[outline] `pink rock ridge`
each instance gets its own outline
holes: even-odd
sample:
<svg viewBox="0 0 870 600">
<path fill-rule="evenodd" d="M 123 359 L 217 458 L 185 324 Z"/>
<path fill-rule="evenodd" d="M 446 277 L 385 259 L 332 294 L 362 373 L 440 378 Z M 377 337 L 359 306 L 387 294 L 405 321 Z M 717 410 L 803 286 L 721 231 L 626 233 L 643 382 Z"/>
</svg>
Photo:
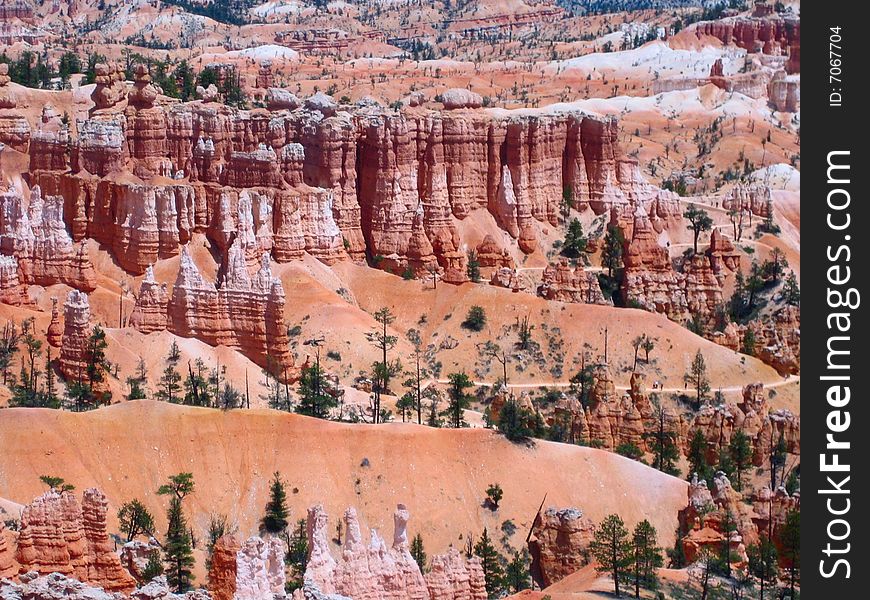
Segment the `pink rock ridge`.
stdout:
<svg viewBox="0 0 870 600">
<path fill-rule="evenodd" d="M 588 564 L 588 547 L 594 536 L 594 523 L 577 508 L 560 508 L 550 507 L 536 516 L 529 541 L 529 548 L 532 558 L 532 576 L 541 587 L 545 588 L 563 579 Z"/>
<path fill-rule="evenodd" d="M 60 573 L 112 592 L 130 593 L 137 585 L 132 576 L 123 568 L 108 536 L 106 522 L 107 502 L 105 497 L 99 490 L 92 488 L 85 490 L 81 506 L 73 492 L 51 490 L 37 498 L 23 509 L 16 553 L 16 560 L 21 574 L 34 571 L 40 574 Z"/>
<path fill-rule="evenodd" d="M 50 110 L 25 146 L 30 155 L 30 178 L 51 196 L 63 196 L 63 210 L 72 240 L 95 239 L 109 249 L 123 269 L 138 275 L 158 259 L 176 255 L 193 233 L 204 233 L 224 252 L 235 237 L 242 237 L 248 260 L 268 251 L 276 261 L 294 260 L 306 252 L 327 263 L 346 258 L 371 261 L 396 273 L 410 269 L 419 275 L 438 269 L 446 282 L 466 280 L 466 257 L 456 222 L 476 211 L 488 211 L 525 253 L 537 248 L 541 227 L 557 225 L 566 192 L 580 211 L 588 206 L 599 214 L 612 206 L 652 201 L 666 193 L 643 181 L 636 161 L 623 155 L 617 144 L 618 122 L 569 112 L 541 111 L 496 113 L 476 107 L 476 99 L 460 98 L 463 110 L 428 111 L 420 108 L 396 114 L 371 104 L 344 111 L 321 93 L 303 103 L 290 98 L 269 102 L 269 109 L 242 111 L 205 100 L 185 103 L 161 103 L 145 68 L 136 67 L 134 85 L 128 89 L 117 68 L 99 65 L 92 112 L 74 133 Z"/>
<path fill-rule="evenodd" d="M 170 298 L 165 286 L 154 281 L 153 271 L 149 268 L 141 285 L 130 321 L 135 328 L 144 333 L 166 329 L 179 336 L 199 339 L 211 345 L 224 345 L 237 349 L 261 366 L 270 369 L 279 377 L 289 378 L 289 371 L 293 363 L 283 317 L 285 296 L 280 280 L 272 276 L 268 253 L 262 255 L 259 269 L 254 276 L 249 273 L 241 240 L 238 236 L 228 250 L 223 270 L 223 277 L 218 286 L 205 280 L 185 247 L 183 247 L 179 271 Z"/>
<path fill-rule="evenodd" d="M 309 509 L 308 520 L 309 561 L 305 572 L 305 584 L 316 588 L 324 594 L 335 594 L 361 600 L 451 600 L 455 599 L 482 600 L 487 598 L 482 567 L 477 557 L 466 561 L 454 548 L 447 554 L 433 557 L 430 571 L 424 576 L 410 553 L 406 529 L 409 513 L 403 505 L 399 505 L 394 515 L 394 534 L 392 544 L 388 547 L 382 538 L 373 529 L 369 546 L 364 544 L 355 509 L 349 508 L 344 514 L 345 538 L 340 558 L 337 562 L 329 550 L 328 530 L 328 518 L 320 504 Z M 297 597 L 303 598 L 301 590 Z"/>
<path fill-rule="evenodd" d="M 43 198 L 40 186 L 34 186 L 29 193 L 29 200 L 25 200 L 24 194 L 14 187 L 0 192 L 0 253 L 16 257 L 18 264 L 18 277 L 21 283 L 45 286 L 61 283 L 86 291 L 93 291 L 96 287 L 96 274 L 83 243 L 75 244 L 67 231 L 64 219 L 64 198 L 59 195 L 49 195 Z"/>
</svg>

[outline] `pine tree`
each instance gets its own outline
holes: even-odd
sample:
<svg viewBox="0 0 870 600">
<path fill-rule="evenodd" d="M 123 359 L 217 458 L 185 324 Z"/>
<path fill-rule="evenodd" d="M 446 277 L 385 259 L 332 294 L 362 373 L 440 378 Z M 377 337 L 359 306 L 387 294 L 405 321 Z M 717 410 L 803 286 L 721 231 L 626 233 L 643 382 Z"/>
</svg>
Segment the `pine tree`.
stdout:
<svg viewBox="0 0 870 600">
<path fill-rule="evenodd" d="M 601 257 L 601 262 L 603 267 L 607 268 L 609 279 L 613 279 L 613 272 L 622 269 L 622 258 L 624 239 L 621 229 L 612 224 L 608 225 L 604 240 Z"/>
<path fill-rule="evenodd" d="M 686 383 L 691 384 L 696 394 L 696 410 L 700 410 L 702 399 L 706 397 L 710 390 L 710 383 L 707 374 L 705 359 L 699 348 L 694 358 L 689 371 L 683 376 Z"/>
<path fill-rule="evenodd" d="M 562 247 L 562 254 L 571 258 L 578 258 L 586 253 L 587 241 L 583 231 L 582 225 L 579 220 L 575 218 L 569 224 Z"/>
<path fill-rule="evenodd" d="M 158 399 L 173 403 L 179 402 L 181 376 L 177 370 L 177 366 L 180 361 L 181 356 L 179 347 L 174 340 L 165 361 L 166 366 L 159 381 L 157 395 Z"/>
<path fill-rule="evenodd" d="M 382 355 L 379 369 L 376 362 L 374 370 L 377 376 L 373 388 L 374 403 L 373 410 L 373 423 L 378 424 L 381 414 L 381 395 L 389 390 L 389 382 L 393 371 L 388 360 L 388 351 L 397 345 L 398 337 L 388 334 L 388 326 L 395 322 L 396 317 L 388 308 L 384 307 L 373 313 L 377 324 L 367 335 L 369 342 L 379 349 Z"/>
<path fill-rule="evenodd" d="M 782 297 L 786 304 L 792 306 L 800 306 L 800 290 L 795 273 L 790 271 L 785 280 L 782 291 Z"/>
<path fill-rule="evenodd" d="M 476 283 L 480 281 L 481 275 L 480 263 L 477 254 L 475 250 L 469 250 L 467 253 L 467 276 L 471 281 Z"/>
<path fill-rule="evenodd" d="M 146 566 L 142 574 L 142 581 L 146 583 L 163 574 L 164 572 L 164 568 L 160 556 L 160 551 L 155 549 L 150 552 Z"/>
<path fill-rule="evenodd" d="M 303 368 L 298 388 L 299 400 L 295 408 L 296 413 L 322 419 L 329 419 L 331 409 L 338 405 L 337 399 L 328 393 L 324 373 L 319 364 L 315 363 L 309 367 Z"/>
<path fill-rule="evenodd" d="M 693 249 L 695 254 L 698 254 L 698 244 L 700 233 L 711 230 L 713 223 L 712 219 L 706 211 L 698 208 L 695 204 L 690 204 L 682 216 L 690 221 L 686 228 L 693 231 Z"/>
<path fill-rule="evenodd" d="M 170 503 L 167 513 L 168 528 L 165 542 L 163 548 L 167 580 L 170 586 L 180 593 L 190 589 L 193 579 L 192 571 L 194 564 L 190 531 L 183 509 L 183 499 L 194 491 L 194 483 L 191 473 L 181 473 L 169 477 L 169 482 L 158 489 L 157 494 L 170 496 Z"/>
<path fill-rule="evenodd" d="M 87 365 L 86 370 L 88 387 L 92 390 L 98 387 L 106 381 L 106 376 L 110 368 L 105 352 L 108 346 L 105 331 L 97 324 L 93 329 L 88 341 L 84 357 Z M 103 391 L 93 400 L 100 404 L 108 404 L 111 400 L 111 392 L 107 391 Z"/>
<path fill-rule="evenodd" d="M 789 592 L 789 599 L 796 600 L 795 586 L 800 570 L 800 510 L 792 510 L 786 516 L 785 523 L 780 532 L 780 542 L 782 550 L 782 558 L 788 572 Z"/>
<path fill-rule="evenodd" d="M 742 491 L 742 474 L 745 469 L 750 466 L 752 458 L 752 451 L 748 437 L 743 431 L 738 429 L 730 441 L 728 451 L 733 463 L 737 477 L 736 486 L 737 491 Z"/>
<path fill-rule="evenodd" d="M 153 517 L 144 505 L 139 500 L 135 498 L 129 502 L 123 504 L 119 510 L 118 514 L 119 528 L 121 532 L 127 534 L 127 542 L 133 541 L 137 536 L 142 535 L 152 536 L 155 528 Z"/>
<path fill-rule="evenodd" d="M 530 410 L 521 406 L 514 397 L 509 397 L 505 402 L 498 414 L 498 422 L 496 426 L 505 437 L 512 442 L 522 442 L 533 436 L 534 432 L 530 424 L 534 421 L 534 416 Z"/>
<path fill-rule="evenodd" d="M 472 397 L 464 391 L 473 386 L 468 376 L 464 371 L 460 373 L 452 373 L 448 375 L 449 384 L 448 397 L 448 406 L 445 412 L 454 428 L 459 428 L 467 425 L 464 419 L 464 410 L 469 407 Z"/>
<path fill-rule="evenodd" d="M 422 572 L 425 570 L 427 562 L 427 556 L 424 548 L 423 539 L 420 533 L 417 533 L 412 540 L 410 548 L 410 552 L 412 556 Z"/>
<path fill-rule="evenodd" d="M 690 441 L 687 457 L 689 465 L 689 475 L 690 479 L 696 473 L 699 479 L 708 480 L 712 477 L 712 468 L 709 463 L 706 456 L 707 452 L 707 443 L 703 433 L 696 429 Z"/>
<path fill-rule="evenodd" d="M 167 583 L 179 593 L 189 590 L 194 577 L 192 571 L 194 564 L 194 560 L 192 552 L 192 542 L 187 521 L 183 512 L 181 499 L 172 496 L 167 514 L 169 524 L 164 545 L 164 561 L 167 565 Z"/>
<path fill-rule="evenodd" d="M 530 558 L 527 550 L 524 548 L 522 552 L 514 551 L 513 556 L 505 567 L 504 586 L 509 592 L 515 593 L 531 588 L 530 563 Z"/>
<path fill-rule="evenodd" d="M 776 546 L 767 538 L 765 537 L 757 544 L 750 545 L 747 549 L 747 553 L 749 561 L 749 570 L 759 581 L 759 599 L 765 598 L 765 589 L 767 585 L 775 582 L 778 568 Z"/>
<path fill-rule="evenodd" d="M 653 456 L 653 467 L 664 472 L 675 476 L 679 476 L 679 469 L 675 466 L 680 457 L 680 453 L 676 443 L 676 436 L 673 431 L 665 428 L 665 411 L 654 401 L 657 426 L 654 430 L 648 431 L 642 435 L 647 439 Z"/>
<path fill-rule="evenodd" d="M 288 524 L 288 512 L 286 504 L 287 497 L 284 483 L 279 472 L 276 471 L 273 476 L 273 480 L 270 487 L 270 498 L 265 507 L 265 514 L 261 521 L 261 530 L 272 534 L 276 534 L 286 531 Z"/>
<path fill-rule="evenodd" d="M 487 593 L 490 598 L 497 597 L 503 587 L 504 571 L 501 564 L 500 556 L 489 537 L 487 529 L 485 527 L 482 534 L 473 549 L 473 554 L 480 558 L 482 567 L 484 574 L 485 586 Z"/>
<path fill-rule="evenodd" d="M 302 581 L 307 564 L 309 547 L 308 546 L 306 528 L 306 519 L 299 519 L 290 541 L 287 557 L 287 562 L 290 576 L 288 580 L 288 591 L 292 591 L 302 586 Z"/>
<path fill-rule="evenodd" d="M 598 564 L 597 570 L 602 573 L 609 573 L 614 580 L 614 592 L 616 597 L 620 596 L 619 584 L 632 561 L 632 545 L 628 538 L 629 534 L 622 519 L 617 514 L 611 514 L 602 521 L 595 530 L 594 538 L 589 547 Z"/>
<path fill-rule="evenodd" d="M 640 599 L 640 587 L 653 590 L 658 586 L 656 570 L 663 565 L 662 549 L 658 546 L 656 529 L 646 520 L 642 520 L 634 529 L 632 539 L 633 576 L 635 589 L 635 597 Z"/>
<path fill-rule="evenodd" d="M 146 399 L 147 369 L 143 358 L 140 356 L 138 360 L 137 367 L 135 375 L 127 378 L 126 382 L 129 388 L 129 392 L 127 396 L 128 400 Z"/>
</svg>

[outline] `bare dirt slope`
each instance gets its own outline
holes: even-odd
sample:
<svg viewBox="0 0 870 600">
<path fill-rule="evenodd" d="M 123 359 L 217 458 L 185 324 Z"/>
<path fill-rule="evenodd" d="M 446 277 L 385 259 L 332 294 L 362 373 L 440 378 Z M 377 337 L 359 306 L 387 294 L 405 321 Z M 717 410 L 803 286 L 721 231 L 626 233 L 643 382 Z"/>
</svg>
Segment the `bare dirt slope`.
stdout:
<svg viewBox="0 0 870 600">
<path fill-rule="evenodd" d="M 375 426 L 340 424 L 266 410 L 221 412 L 147 401 L 127 402 L 85 414 L 37 409 L 0 410 L 0 496 L 22 504 L 44 491 L 38 477 L 46 473 L 62 477 L 80 490 L 94 485 L 104 490 L 111 502 L 110 529 L 117 527 L 113 517 L 120 503 L 138 496 L 156 515 L 159 529 L 165 529 L 164 499 L 153 493 L 168 475 L 189 470 L 194 476 L 197 491 L 186 504 L 197 536 L 204 537 L 209 513 L 224 513 L 238 524 L 241 535 L 252 534 L 266 501 L 271 473 L 280 471 L 287 482 L 292 517 L 300 518 L 309 505 L 322 501 L 333 520 L 352 504 L 357 507 L 363 522 L 390 536 L 395 503 L 404 502 L 412 512 L 411 533 L 422 532 L 428 552 L 441 552 L 450 544 L 464 546 L 463 537 L 479 535 L 484 526 L 493 531 L 509 518 L 519 527 L 511 542 L 521 546 L 545 493 L 547 506 L 580 506 L 595 522 L 615 511 L 631 526 L 645 517 L 657 527 L 663 546 L 672 545 L 678 510 L 686 504 L 686 483 L 616 454 L 588 448 L 545 442 L 529 446 L 512 444 L 493 431 L 436 429 L 398 424 Z M 488 484 L 497 482 L 504 488 L 504 497 L 498 512 L 482 506 Z"/>
</svg>

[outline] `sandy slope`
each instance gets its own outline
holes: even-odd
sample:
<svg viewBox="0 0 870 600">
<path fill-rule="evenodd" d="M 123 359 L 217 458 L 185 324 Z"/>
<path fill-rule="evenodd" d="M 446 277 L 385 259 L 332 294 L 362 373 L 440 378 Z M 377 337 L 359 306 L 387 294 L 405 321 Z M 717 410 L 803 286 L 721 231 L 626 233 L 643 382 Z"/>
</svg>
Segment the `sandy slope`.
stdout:
<svg viewBox="0 0 870 600">
<path fill-rule="evenodd" d="M 411 531 L 422 532 L 429 552 L 443 551 L 449 544 L 463 545 L 462 536 L 478 535 L 484 526 L 494 530 L 509 518 L 519 527 L 511 542 L 520 546 L 545 493 L 547 505 L 581 507 L 594 521 L 616 511 L 632 526 L 645 517 L 656 525 L 664 546 L 672 544 L 678 511 L 686 502 L 686 483 L 633 461 L 599 450 L 546 442 L 530 447 L 512 444 L 488 430 L 439 430 L 410 425 L 373 426 L 340 424 L 265 410 L 224 412 L 151 402 L 130 402 L 82 414 L 34 409 L 0 410 L 0 496 L 22 504 L 44 490 L 37 477 L 43 474 L 60 475 L 80 489 L 96 485 L 105 491 L 112 504 L 111 516 L 121 502 L 139 496 L 157 515 L 159 528 L 164 528 L 163 499 L 153 493 L 169 474 L 192 471 L 198 489 L 187 505 L 196 531 L 204 535 L 209 513 L 224 513 L 239 524 L 241 534 L 253 533 L 265 502 L 271 473 L 279 469 L 288 482 L 289 502 L 295 519 L 314 502 L 323 502 L 333 519 L 349 505 L 356 505 L 365 524 L 391 534 L 392 512 L 396 502 L 406 502 L 412 514 Z M 487 485 L 498 481 L 506 493 L 497 513 L 482 506 Z"/>
</svg>

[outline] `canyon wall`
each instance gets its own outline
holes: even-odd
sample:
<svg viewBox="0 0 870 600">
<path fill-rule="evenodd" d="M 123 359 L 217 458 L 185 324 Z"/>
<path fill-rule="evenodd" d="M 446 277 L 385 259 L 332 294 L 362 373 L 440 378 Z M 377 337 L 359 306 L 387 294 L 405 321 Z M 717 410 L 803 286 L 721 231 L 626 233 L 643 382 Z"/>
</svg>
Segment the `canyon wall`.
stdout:
<svg viewBox="0 0 870 600">
<path fill-rule="evenodd" d="M 310 254 L 324 261 L 372 259 L 383 268 L 399 272 L 409 268 L 419 274 L 438 268 L 447 281 L 465 281 L 465 251 L 456 223 L 481 209 L 527 253 L 537 248 L 541 228 L 557 225 L 564 196 L 569 193 L 576 208 L 592 207 L 598 214 L 618 204 L 649 203 L 670 194 L 644 182 L 635 161 L 623 155 L 617 145 L 618 122 L 568 111 L 512 111 L 464 108 L 440 111 L 412 108 L 397 112 L 372 105 L 344 110 L 322 93 L 303 102 L 279 101 L 281 90 L 269 90 L 270 109 L 239 110 L 211 101 L 173 102 L 158 95 L 144 68 L 137 67 L 135 81 L 128 90 L 116 69 L 99 65 L 92 113 L 73 128 L 50 110 L 17 146 L 29 154 L 31 180 L 49 198 L 62 198 L 62 212 L 72 244 L 90 237 L 102 244 L 128 273 L 139 275 L 157 260 L 177 255 L 193 233 L 203 233 L 224 253 L 236 238 L 242 238 L 249 262 L 267 251 L 279 263 Z M 86 290 L 91 284 L 86 265 L 70 264 L 86 271 L 64 274 L 72 286 Z M 34 253 L 25 247 L 15 255 Z"/>
</svg>

